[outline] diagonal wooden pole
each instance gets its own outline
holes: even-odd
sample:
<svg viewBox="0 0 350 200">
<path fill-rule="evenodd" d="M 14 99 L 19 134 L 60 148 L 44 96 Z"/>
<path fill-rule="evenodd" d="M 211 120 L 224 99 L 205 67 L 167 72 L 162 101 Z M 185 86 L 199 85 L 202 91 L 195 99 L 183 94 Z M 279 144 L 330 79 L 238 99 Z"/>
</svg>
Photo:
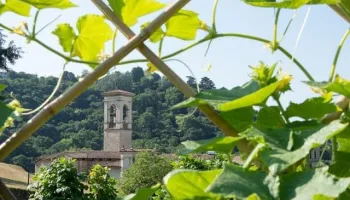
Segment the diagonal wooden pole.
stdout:
<svg viewBox="0 0 350 200">
<path fill-rule="evenodd" d="M 188 0 L 177 0 L 161 14 L 136 36 L 130 39 L 128 43 L 115 52 L 113 56 L 109 58 L 99 65 L 96 69 L 86 76 L 80 81 L 76 83 L 64 93 L 58 97 L 44 108 L 32 118 L 19 130 L 4 142 L 0 146 L 0 161 L 3 161 L 7 156 L 27 139 L 46 122 L 60 111 L 82 93 L 90 86 L 98 80 L 98 78 L 105 74 L 115 65 L 119 62 L 127 55 L 141 44 L 155 31 L 161 27 L 171 16 L 175 14 L 184 6 L 188 3 Z"/>
<path fill-rule="evenodd" d="M 143 43 L 138 46 L 139 52 L 145 56 L 152 64 L 156 66 L 158 70 L 164 74 L 172 84 L 176 87 L 187 97 L 194 97 L 196 93 L 191 87 L 178 76 L 175 72 L 170 69 L 170 67 L 166 64 L 154 53 Z M 206 115 L 209 120 L 213 122 L 216 126 L 220 128 L 226 136 L 238 136 L 238 132 L 225 120 L 209 105 L 199 105 L 198 107 L 200 111 Z M 120 31 L 128 38 L 134 37 L 135 35 L 131 29 L 123 23 L 105 3 L 101 0 L 91 0 Z M 247 154 L 251 152 L 252 148 L 246 140 L 241 140 L 238 144 L 238 148 L 242 154 L 246 153 Z M 188 2 L 191 0 L 183 0 Z"/>
</svg>

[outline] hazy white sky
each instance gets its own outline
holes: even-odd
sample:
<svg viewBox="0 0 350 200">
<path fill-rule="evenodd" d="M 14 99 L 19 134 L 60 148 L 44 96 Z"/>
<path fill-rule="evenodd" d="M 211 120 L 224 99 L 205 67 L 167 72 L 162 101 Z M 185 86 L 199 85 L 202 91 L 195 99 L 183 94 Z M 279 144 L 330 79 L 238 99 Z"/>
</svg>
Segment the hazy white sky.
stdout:
<svg viewBox="0 0 350 200">
<path fill-rule="evenodd" d="M 187 63 L 191 68 L 197 77 L 207 76 L 213 80 L 217 86 L 230 88 L 240 85 L 249 80 L 248 75 L 250 71 L 248 65 L 254 65 L 261 61 L 271 64 L 277 61 L 281 61 L 281 65 L 286 72 L 292 74 L 294 78 L 292 87 L 295 92 L 289 92 L 282 100 L 285 105 L 292 99 L 297 102 L 312 94 L 310 90 L 301 81 L 307 79 L 296 66 L 281 53 L 277 52 L 273 54 L 261 43 L 239 38 L 220 38 L 213 42 L 207 58 L 203 58 L 207 43 L 200 45 L 176 57 Z M 318 81 L 327 80 L 330 69 L 337 46 L 345 31 L 350 26 L 327 6 L 312 6 L 309 17 L 302 35 L 298 48 L 295 53 L 295 57 L 301 62 Z M 243 33 L 271 39 L 273 30 L 274 14 L 273 9 L 256 8 L 246 5 L 241 0 L 220 0 L 217 16 L 217 30 L 222 33 Z M 62 67 L 64 60 L 34 43 L 27 44 L 24 38 L 7 33 L 9 39 L 14 40 L 17 45 L 22 47 L 25 52 L 22 58 L 12 68 L 16 71 L 22 71 L 43 76 L 51 75 L 58 76 Z M 87 13 L 100 13 L 89 0 L 72 0 L 80 7 L 65 10 L 51 9 L 43 10 L 39 17 L 39 28 L 58 16 L 63 14 L 55 23 L 46 28 L 46 30 L 39 34 L 38 38 L 61 52 L 57 37 L 51 34 L 57 23 L 69 22 L 74 27 L 78 17 Z M 299 32 L 305 17 L 308 7 L 297 10 L 297 15 L 281 45 L 292 53 Z M 211 14 L 212 0 L 192 0 L 185 8 L 198 12 L 201 19 L 209 24 L 211 23 Z M 341 54 L 338 64 L 337 72 L 346 78 L 350 78 L 349 64 L 350 60 L 350 45 L 347 41 Z M 0 16 L 0 22 L 12 27 L 17 25 L 24 20 L 31 24 L 33 17 L 25 18 L 9 13 Z M 191 43 L 175 39 L 166 39 L 164 43 L 164 55 L 182 48 Z M 282 10 L 279 33 L 282 33 L 289 20 L 295 12 Z M 183 66 L 171 61 L 170 66 L 183 77 L 190 75 L 187 69 Z M 67 70 L 79 75 L 83 69 L 90 69 L 85 65 L 70 63 Z M 145 63 L 117 67 L 121 71 L 129 70 L 135 66 L 146 68 Z M 117 42 L 117 47 L 127 42 L 120 33 Z M 143 58 L 139 53 L 134 52 L 125 59 Z M 151 20 L 156 14 L 141 18 L 140 23 Z M 208 63 L 212 63 L 212 69 L 208 73 L 204 69 Z M 139 32 L 139 24 L 132 27 L 135 32 Z M 154 51 L 158 48 L 153 44 L 147 43 Z M 197 39 L 203 38 L 204 32 L 197 34 Z M 105 49 L 110 53 L 110 46 Z M 35 14 L 33 8 L 31 16 Z M 169 0 L 161 2 L 172 2 Z"/>
</svg>

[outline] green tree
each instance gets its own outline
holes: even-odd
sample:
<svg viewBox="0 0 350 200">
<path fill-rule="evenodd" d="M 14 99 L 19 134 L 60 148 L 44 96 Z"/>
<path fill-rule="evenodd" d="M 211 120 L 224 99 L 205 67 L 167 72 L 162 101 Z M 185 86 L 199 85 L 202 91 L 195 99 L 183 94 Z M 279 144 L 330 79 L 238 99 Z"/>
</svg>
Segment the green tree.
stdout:
<svg viewBox="0 0 350 200">
<path fill-rule="evenodd" d="M 9 70 L 8 65 L 8 63 L 12 64 L 16 63 L 14 62 L 21 57 L 21 49 L 15 46 L 12 40 L 6 48 L 5 46 L 5 42 L 4 37 L 6 37 L 6 36 L 2 34 L 2 30 L 0 28 L 0 69 L 7 70 Z"/>
<path fill-rule="evenodd" d="M 118 186 L 119 190 L 122 194 L 129 194 L 135 192 L 138 188 L 149 187 L 157 183 L 162 182 L 163 177 L 172 170 L 172 166 L 169 160 L 161 157 L 153 153 L 149 152 L 141 152 L 136 155 L 136 159 L 132 166 L 123 173 Z"/>
<path fill-rule="evenodd" d="M 108 172 L 110 170 L 106 167 L 102 167 L 101 165 L 97 164 L 91 169 L 89 174 L 88 181 L 90 196 L 94 199 L 99 200 L 111 200 L 116 199 L 118 198 L 117 189 L 117 180 L 113 177 L 110 176 Z"/>
<path fill-rule="evenodd" d="M 62 158 L 55 160 L 48 168 L 44 167 L 40 168 L 40 172 L 36 174 L 33 178 L 35 182 L 29 187 L 31 192 L 30 199 L 33 200 L 42 200 L 46 199 L 59 200 L 84 200 L 88 198 L 84 193 L 84 189 L 88 189 L 82 182 L 85 177 L 78 172 L 74 165 L 75 160 Z"/>
<path fill-rule="evenodd" d="M 199 86 L 201 90 L 206 90 L 215 89 L 215 84 L 211 79 L 207 77 L 203 77 L 200 82 L 199 85 Z"/>
</svg>

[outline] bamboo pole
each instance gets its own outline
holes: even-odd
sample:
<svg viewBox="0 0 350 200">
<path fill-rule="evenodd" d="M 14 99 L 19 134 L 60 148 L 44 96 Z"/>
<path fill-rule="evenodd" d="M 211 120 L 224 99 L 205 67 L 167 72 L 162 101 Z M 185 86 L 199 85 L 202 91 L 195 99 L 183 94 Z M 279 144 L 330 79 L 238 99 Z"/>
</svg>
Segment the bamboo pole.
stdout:
<svg viewBox="0 0 350 200">
<path fill-rule="evenodd" d="M 138 46 L 138 51 L 146 57 L 152 64 L 156 66 L 159 71 L 163 73 L 174 86 L 178 89 L 187 97 L 192 97 L 196 95 L 196 92 L 185 82 L 166 64 L 154 53 L 143 43 Z M 199 105 L 198 107 L 200 111 L 206 115 L 209 120 L 213 122 L 216 126 L 220 128 L 226 136 L 238 136 L 238 132 L 226 121 L 209 105 Z M 127 38 L 131 38 L 135 36 L 134 32 L 120 20 L 109 7 L 101 0 L 91 0 L 105 15 L 109 19 Z M 247 140 L 242 140 L 238 143 L 238 147 L 241 153 L 250 153 L 252 149 L 248 144 Z M 188 2 L 190 0 L 185 0 Z"/>
<path fill-rule="evenodd" d="M 0 197 L 4 200 L 16 200 L 16 198 L 13 194 L 6 186 L 2 180 L 1 178 L 0 181 Z"/>
<path fill-rule="evenodd" d="M 176 0 L 173 5 L 169 7 L 153 21 L 149 25 L 149 26 L 142 30 L 139 35 L 132 37 L 126 45 L 122 46 L 119 50 L 115 52 L 113 56 L 109 58 L 102 63 L 93 71 L 85 77 L 80 81 L 76 83 L 68 90 L 63 94 L 58 97 L 44 108 L 32 118 L 18 131 L 12 135 L 4 142 L 0 146 L 0 161 L 2 161 L 14 150 L 33 134 L 37 130 L 45 123 L 51 118 L 59 112 L 67 105 L 94 83 L 102 76 L 108 72 L 111 68 L 119 62 L 127 55 L 133 50 L 147 39 L 150 35 L 164 24 L 169 18 L 180 10 L 184 6 L 188 3 L 188 0 Z"/>
</svg>

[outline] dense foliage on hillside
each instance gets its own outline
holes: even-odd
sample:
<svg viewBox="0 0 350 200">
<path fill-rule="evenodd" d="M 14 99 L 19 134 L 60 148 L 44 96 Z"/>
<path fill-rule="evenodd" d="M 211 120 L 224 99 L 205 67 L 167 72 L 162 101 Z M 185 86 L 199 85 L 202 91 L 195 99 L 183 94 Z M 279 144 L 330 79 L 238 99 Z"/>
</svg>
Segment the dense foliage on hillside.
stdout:
<svg viewBox="0 0 350 200">
<path fill-rule="evenodd" d="M 142 68 L 136 67 L 130 72 L 122 73 L 116 72 L 107 76 L 99 81 L 50 121 L 37 131 L 35 135 L 28 140 L 7 158 L 7 162 L 17 164 L 30 171 L 34 170 L 33 160 L 40 155 L 70 150 L 87 149 L 102 150 L 103 138 L 103 92 L 116 89 L 130 91 L 136 94 L 133 100 L 133 148 L 156 148 L 162 151 L 170 152 L 184 140 L 198 140 L 211 138 L 221 133 L 201 114 L 196 111 L 193 115 L 187 116 L 194 109 L 178 109 L 173 111 L 169 110 L 170 107 L 184 100 L 184 96 L 165 79 L 156 74 L 146 76 Z M 5 102 L 10 100 L 9 94 L 12 93 L 22 103 L 23 107 L 33 109 L 40 105 L 49 95 L 55 86 L 57 81 L 56 77 L 39 77 L 35 75 L 10 71 L 0 82 L 8 86 L 5 92 Z M 66 71 L 63 78 L 63 83 L 57 95 L 63 92 L 80 78 Z M 4 141 L 10 134 L 14 133 L 17 127 L 21 127 L 30 118 L 24 117 L 22 122 L 17 123 L 15 128 L 9 129 L 0 137 L 0 143 Z M 203 77 L 199 85 L 202 90 L 215 88 L 214 84 L 209 78 Z M 188 77 L 188 83 L 195 89 L 196 85 L 194 77 Z"/>
</svg>

